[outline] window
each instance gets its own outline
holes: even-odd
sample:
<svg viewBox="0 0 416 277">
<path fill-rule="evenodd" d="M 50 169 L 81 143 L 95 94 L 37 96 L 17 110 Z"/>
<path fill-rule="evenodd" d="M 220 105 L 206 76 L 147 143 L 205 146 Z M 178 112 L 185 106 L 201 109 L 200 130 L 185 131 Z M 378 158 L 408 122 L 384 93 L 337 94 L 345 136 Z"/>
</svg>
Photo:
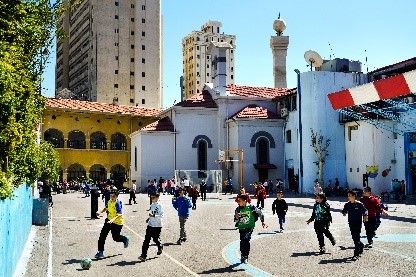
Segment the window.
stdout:
<svg viewBox="0 0 416 277">
<path fill-rule="evenodd" d="M 115 74 L 118 74 L 119 72 L 119 70 L 115 70 Z"/>
<path fill-rule="evenodd" d="M 130 71 L 130 76 L 134 76 L 134 72 L 132 71 Z"/>
<path fill-rule="evenodd" d="M 145 91 L 145 86 L 142 86 L 142 90 Z"/>
<path fill-rule="evenodd" d="M 134 8 L 135 7 L 134 4 L 131 4 L 131 8 Z"/>
<path fill-rule="evenodd" d="M 134 45 L 132 43 L 131 48 L 132 49 L 134 49 Z"/>
<path fill-rule="evenodd" d="M 233 79 L 233 75 L 231 75 L 231 79 Z"/>
<path fill-rule="evenodd" d="M 145 37 L 145 32 L 143 30 L 142 35 L 142 37 Z"/>
<path fill-rule="evenodd" d="M 348 140 L 351 141 L 352 141 L 352 131 L 354 130 L 358 130 L 358 126 L 356 125 L 352 126 L 348 126 Z"/>
<path fill-rule="evenodd" d="M 146 6 L 144 5 L 142 5 L 142 10 L 146 10 Z"/>
<path fill-rule="evenodd" d="M 145 64 L 145 60 L 146 59 L 142 58 L 142 63 Z"/>
<path fill-rule="evenodd" d="M 119 29 L 115 29 L 115 33 L 119 33 Z"/>
<path fill-rule="evenodd" d="M 233 53 L 233 50 L 231 50 L 231 53 Z"/>
<path fill-rule="evenodd" d="M 199 46 L 197 46 L 197 50 L 199 50 Z M 198 54 L 198 56 L 199 56 L 199 55 Z"/>
<path fill-rule="evenodd" d="M 200 139 L 198 142 L 197 151 L 198 166 L 198 170 L 204 171 L 207 170 L 207 143 L 204 139 Z M 203 172 L 199 172 L 198 174 L 200 178 L 204 176 L 202 176 L 200 175 L 205 173 Z"/>
<path fill-rule="evenodd" d="M 119 46 L 119 43 L 117 42 L 115 42 L 115 46 Z"/>
<path fill-rule="evenodd" d="M 209 64 L 207 64 L 207 68 L 209 68 Z"/>
<path fill-rule="evenodd" d="M 134 35 L 135 34 L 134 31 L 131 31 L 131 35 Z"/>
<path fill-rule="evenodd" d="M 114 88 L 118 88 L 118 84 L 114 84 Z"/>
<path fill-rule="evenodd" d="M 145 18 L 142 18 L 142 23 L 146 23 L 146 22 Z"/>
<path fill-rule="evenodd" d="M 145 72 L 142 72 L 142 77 L 145 77 Z"/>
<path fill-rule="evenodd" d="M 134 103 L 134 99 L 131 99 L 130 97 L 130 103 Z"/>
<path fill-rule="evenodd" d="M 291 130 L 287 130 L 286 133 L 286 143 L 291 143 L 292 141 L 291 134 Z"/>
<path fill-rule="evenodd" d="M 90 135 L 90 149 L 95 149 L 106 150 L 107 148 L 106 138 L 103 132 L 96 132 Z"/>
<path fill-rule="evenodd" d="M 208 78 L 210 76 L 208 72 L 207 75 Z"/>
<path fill-rule="evenodd" d="M 134 58 L 129 59 L 132 61 L 130 62 L 134 62 Z"/>
<path fill-rule="evenodd" d="M 263 137 L 262 137 L 258 139 L 256 143 L 257 162 L 259 164 L 265 164 L 269 163 L 269 142 L 267 138 Z"/>
<path fill-rule="evenodd" d="M 119 2 L 116 1 L 115 4 L 115 6 L 119 6 Z"/>
<path fill-rule="evenodd" d="M 137 147 L 135 147 L 134 158 L 134 163 L 135 171 L 137 171 Z"/>
<path fill-rule="evenodd" d="M 130 85 L 130 89 L 134 89 L 134 85 Z"/>
<path fill-rule="evenodd" d="M 115 15 L 115 19 L 119 19 L 118 15 Z"/>
<path fill-rule="evenodd" d="M 80 131 L 71 131 L 69 134 L 68 138 L 67 145 L 68 148 L 79 149 L 86 149 L 86 142 L 84 133 Z"/>
<path fill-rule="evenodd" d="M 127 150 L 127 142 L 126 138 L 123 134 L 119 133 L 118 133 L 111 135 L 111 150 Z"/>
<path fill-rule="evenodd" d="M 56 129 L 48 129 L 44 134 L 44 140 L 50 143 L 56 148 L 64 148 L 64 137 L 62 132 Z"/>
<path fill-rule="evenodd" d="M 145 50 L 145 45 L 142 45 L 142 50 Z"/>
<path fill-rule="evenodd" d="M 233 67 L 231 67 L 231 71 L 233 71 Z"/>
<path fill-rule="evenodd" d="M 118 60 L 118 56 L 115 56 L 115 60 L 119 61 Z"/>
<path fill-rule="evenodd" d="M 145 104 L 145 99 L 142 99 L 142 104 Z"/>
</svg>

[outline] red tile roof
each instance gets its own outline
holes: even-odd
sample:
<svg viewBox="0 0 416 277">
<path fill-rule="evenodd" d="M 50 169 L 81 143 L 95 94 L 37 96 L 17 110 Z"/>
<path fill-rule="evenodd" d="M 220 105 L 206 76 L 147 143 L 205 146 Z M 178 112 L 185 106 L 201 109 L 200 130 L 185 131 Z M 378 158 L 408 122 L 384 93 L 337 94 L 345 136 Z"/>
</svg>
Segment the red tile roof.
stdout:
<svg viewBox="0 0 416 277">
<path fill-rule="evenodd" d="M 213 99 L 211 95 L 208 91 L 202 91 L 204 92 L 195 95 L 187 99 L 176 104 L 175 106 L 186 107 L 195 107 L 214 108 L 218 108 L 218 107 L 216 103 Z"/>
<path fill-rule="evenodd" d="M 140 108 L 132 106 L 116 105 L 105 103 L 92 102 L 69 99 L 62 99 L 48 98 L 46 104 L 46 108 L 59 109 L 72 110 L 76 111 L 95 112 L 127 115 L 140 116 L 153 117 L 157 116 L 161 111 L 157 109 L 145 108 Z"/>
<path fill-rule="evenodd" d="M 231 85 L 227 85 L 226 89 L 229 95 L 233 96 L 250 97 L 261 97 L 271 99 L 296 93 L 296 89 L 282 88 L 255 87 L 235 85 L 233 84 L 229 84 Z"/>
<path fill-rule="evenodd" d="M 259 106 L 253 104 L 246 107 L 235 114 L 230 118 L 238 119 L 243 118 L 264 119 L 276 119 L 280 118 L 277 114 L 263 107 L 259 107 Z"/>
<path fill-rule="evenodd" d="M 148 131 L 168 131 L 173 132 L 174 130 L 174 126 L 169 117 L 165 117 L 161 119 L 148 125 L 141 129 L 141 130 Z"/>
</svg>

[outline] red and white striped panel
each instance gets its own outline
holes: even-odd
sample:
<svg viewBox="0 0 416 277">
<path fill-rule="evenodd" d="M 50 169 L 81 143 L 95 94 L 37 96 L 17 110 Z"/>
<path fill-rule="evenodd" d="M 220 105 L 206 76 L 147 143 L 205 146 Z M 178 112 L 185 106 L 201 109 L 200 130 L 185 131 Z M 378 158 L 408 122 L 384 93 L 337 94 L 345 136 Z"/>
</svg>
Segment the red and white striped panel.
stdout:
<svg viewBox="0 0 416 277">
<path fill-rule="evenodd" d="M 361 105 L 386 99 L 390 99 L 411 94 L 416 92 L 416 69 L 405 73 L 363 85 L 340 91 L 328 94 L 328 97 L 334 110 L 340 109 L 357 105 Z"/>
</svg>

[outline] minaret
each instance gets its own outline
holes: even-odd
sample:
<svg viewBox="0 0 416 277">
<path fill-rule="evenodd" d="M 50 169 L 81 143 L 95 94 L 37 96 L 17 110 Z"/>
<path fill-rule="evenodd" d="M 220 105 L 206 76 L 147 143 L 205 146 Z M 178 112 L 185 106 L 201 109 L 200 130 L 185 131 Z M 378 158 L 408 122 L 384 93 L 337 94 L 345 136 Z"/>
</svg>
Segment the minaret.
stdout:
<svg viewBox="0 0 416 277">
<path fill-rule="evenodd" d="M 272 50 L 273 56 L 273 63 L 274 85 L 275 88 L 287 88 L 286 73 L 286 60 L 287 52 L 289 41 L 289 36 L 282 36 L 283 32 L 286 28 L 286 24 L 284 20 L 280 19 L 280 13 L 279 18 L 274 21 L 273 28 L 276 32 L 276 36 L 272 36 L 270 42 L 270 46 Z"/>
</svg>

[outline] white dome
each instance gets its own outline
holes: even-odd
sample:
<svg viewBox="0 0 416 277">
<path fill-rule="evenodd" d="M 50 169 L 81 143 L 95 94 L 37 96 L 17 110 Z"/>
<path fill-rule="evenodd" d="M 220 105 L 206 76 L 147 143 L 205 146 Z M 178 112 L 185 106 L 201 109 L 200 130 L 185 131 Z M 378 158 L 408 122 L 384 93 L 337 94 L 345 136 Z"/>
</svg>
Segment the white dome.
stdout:
<svg viewBox="0 0 416 277">
<path fill-rule="evenodd" d="M 274 21 L 273 25 L 273 29 L 279 34 L 283 33 L 283 32 L 286 28 L 286 24 L 284 20 L 280 19 L 278 19 Z"/>
</svg>

